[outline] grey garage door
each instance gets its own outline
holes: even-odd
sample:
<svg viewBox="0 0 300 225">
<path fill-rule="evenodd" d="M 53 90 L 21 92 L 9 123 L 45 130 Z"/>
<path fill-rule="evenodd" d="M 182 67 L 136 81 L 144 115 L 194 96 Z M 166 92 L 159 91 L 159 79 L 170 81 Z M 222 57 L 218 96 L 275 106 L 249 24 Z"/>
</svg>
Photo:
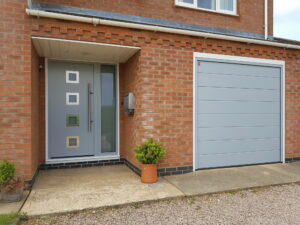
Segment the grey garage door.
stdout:
<svg viewBox="0 0 300 225">
<path fill-rule="evenodd" d="M 279 67 L 235 62 L 204 60 L 199 59 L 196 70 L 196 161 L 196 169 L 255 164 L 281 161 L 281 68 Z"/>
</svg>

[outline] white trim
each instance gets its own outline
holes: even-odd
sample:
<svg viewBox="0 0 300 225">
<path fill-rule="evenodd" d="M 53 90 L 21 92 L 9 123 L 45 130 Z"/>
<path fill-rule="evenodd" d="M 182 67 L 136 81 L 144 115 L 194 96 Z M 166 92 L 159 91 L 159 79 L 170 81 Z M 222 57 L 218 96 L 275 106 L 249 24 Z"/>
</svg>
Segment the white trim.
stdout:
<svg viewBox="0 0 300 225">
<path fill-rule="evenodd" d="M 286 118 L 285 113 L 286 108 L 285 103 L 286 105 L 285 90 L 285 73 L 286 75 L 285 68 L 285 61 L 283 65 L 282 64 L 282 69 L 281 86 L 281 135 L 282 137 L 281 142 L 282 154 L 281 159 L 282 157 L 282 162 L 285 163 L 285 155 L 286 151 L 285 147 L 285 143 L 286 133 L 285 135 L 286 127 Z"/>
<path fill-rule="evenodd" d="M 237 11 L 237 0 L 233 0 L 233 11 L 229 10 L 221 9 L 220 6 L 220 0 L 219 1 L 217 0 L 217 5 L 218 9 L 217 9 L 218 11 L 216 12 L 218 12 L 231 15 L 238 16 Z"/>
<path fill-rule="evenodd" d="M 193 107 L 192 105 L 193 109 L 193 171 L 197 170 L 196 169 L 196 139 L 197 135 L 196 128 L 196 73 L 197 75 L 196 67 L 197 65 L 196 60 L 197 54 L 198 53 L 194 52 L 193 61 Z"/>
<path fill-rule="evenodd" d="M 96 45 L 96 46 L 98 45 L 110 47 L 116 47 L 130 49 L 140 50 L 141 48 L 139 47 L 123 45 L 111 44 L 96 42 L 83 41 L 67 39 L 56 38 L 52 38 L 36 36 L 32 36 L 31 39 L 42 40 L 49 40 L 65 42 L 70 43 L 78 43 L 83 44 Z"/>
<path fill-rule="evenodd" d="M 193 3 L 188 3 L 182 2 L 178 0 L 175 0 L 175 4 L 176 6 L 180 6 L 190 8 L 197 8 L 196 3 L 196 1 L 194 0 Z"/>
<path fill-rule="evenodd" d="M 66 83 L 69 84 L 79 84 L 79 71 L 66 71 Z M 69 77 L 69 75 L 72 73 L 76 75 L 76 80 L 74 81 L 70 80 Z"/>
<path fill-rule="evenodd" d="M 278 65 L 282 66 L 285 65 L 285 61 L 278 60 L 274 60 L 259 58 L 247 57 L 233 56 L 227 55 L 223 55 L 207 53 L 202 53 L 194 52 L 194 57 L 200 58 L 203 57 L 201 58 L 220 60 L 226 60 L 243 62 L 252 63 L 258 63 L 267 64 Z"/>
<path fill-rule="evenodd" d="M 98 156 L 96 157 L 77 157 L 71 158 L 53 159 L 49 159 L 45 161 L 45 164 L 53 164 L 64 163 L 81 162 L 86 162 L 98 160 L 105 160 L 120 159 L 120 156 Z"/>
<path fill-rule="evenodd" d="M 49 105 L 48 98 L 48 60 L 46 57 L 45 62 L 45 125 L 45 140 L 45 162 L 47 162 L 49 160 L 48 155 L 49 157 L 48 150 L 49 142 L 48 137 L 49 133 L 48 130 L 49 126 L 48 119 L 48 103 Z"/>
<path fill-rule="evenodd" d="M 238 16 L 237 13 L 237 1 L 235 0 L 233 0 L 233 11 L 229 10 L 225 10 L 220 8 L 220 0 L 216 0 L 216 9 L 210 9 L 202 8 L 197 6 L 197 0 L 194 0 L 193 3 L 187 3 L 178 1 L 180 0 L 175 0 L 175 6 L 183 7 L 188 8 L 189 8 L 197 10 L 210 12 L 222 14 L 234 16 Z"/>
<path fill-rule="evenodd" d="M 141 24 L 137 23 L 133 23 L 117 21 L 102 19 L 90 17 L 77 16 L 60 13 L 56 13 L 37 10 L 26 9 L 26 14 L 33 16 L 50 18 L 66 20 L 71 21 L 76 21 L 84 23 L 90 23 L 96 25 L 100 24 L 109 26 L 130 28 L 135 29 L 147 30 L 156 32 L 173 33 L 173 34 L 188 35 L 198 37 L 210 38 L 231 41 L 268 46 L 273 46 L 282 48 L 295 49 L 300 49 L 300 45 L 280 43 L 266 40 L 262 40 L 251 38 L 239 37 L 221 34 L 208 33 L 208 32 L 193 31 L 184 29 L 171 28 L 159 26 Z"/>
<path fill-rule="evenodd" d="M 66 105 L 80 105 L 79 94 L 79 93 L 70 92 L 66 92 Z M 76 96 L 76 102 L 70 102 L 70 98 L 69 97 L 71 96 Z"/>
<path fill-rule="evenodd" d="M 197 72 L 196 69 L 198 58 L 201 58 L 217 60 L 224 60 L 238 62 L 255 63 L 268 64 L 271 66 L 276 66 L 281 68 L 281 159 L 282 163 L 285 163 L 285 61 L 277 60 L 273 60 L 258 58 L 246 57 L 234 56 L 224 55 L 205 53 L 194 52 L 193 57 L 193 67 L 194 65 L 193 72 L 193 170 L 196 171 L 196 150 L 197 146 L 196 115 L 197 104 L 196 97 L 196 76 Z"/>
<path fill-rule="evenodd" d="M 120 94 L 119 85 L 119 64 L 113 63 L 92 62 L 90 63 L 107 64 L 111 64 L 116 66 L 116 72 L 117 80 L 116 78 L 117 85 L 116 83 L 117 95 L 117 109 L 116 107 L 117 113 L 117 149 L 116 154 L 118 155 L 110 156 L 105 156 L 83 157 L 64 158 L 60 159 L 50 159 L 49 156 L 49 142 L 48 137 L 49 133 L 48 128 L 49 128 L 48 117 L 49 119 L 48 110 L 48 103 L 49 105 L 48 98 L 48 61 L 52 59 L 45 58 L 45 136 L 45 164 L 53 164 L 60 163 L 77 162 L 88 161 L 101 160 L 120 159 L 120 121 L 119 92 Z M 60 60 L 63 61 L 75 61 L 73 60 Z M 78 61 L 78 60 L 75 62 L 88 62 L 86 61 Z M 60 59 L 56 59 L 54 60 L 58 60 Z"/>
</svg>

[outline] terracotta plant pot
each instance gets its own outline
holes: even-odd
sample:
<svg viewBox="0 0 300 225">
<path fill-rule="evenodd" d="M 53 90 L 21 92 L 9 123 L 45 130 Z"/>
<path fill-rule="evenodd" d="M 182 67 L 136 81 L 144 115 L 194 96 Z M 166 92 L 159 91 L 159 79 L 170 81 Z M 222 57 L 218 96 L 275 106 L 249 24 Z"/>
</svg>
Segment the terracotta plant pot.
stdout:
<svg viewBox="0 0 300 225">
<path fill-rule="evenodd" d="M 144 183 L 153 183 L 157 182 L 157 164 L 142 164 L 141 167 L 141 181 Z"/>
</svg>

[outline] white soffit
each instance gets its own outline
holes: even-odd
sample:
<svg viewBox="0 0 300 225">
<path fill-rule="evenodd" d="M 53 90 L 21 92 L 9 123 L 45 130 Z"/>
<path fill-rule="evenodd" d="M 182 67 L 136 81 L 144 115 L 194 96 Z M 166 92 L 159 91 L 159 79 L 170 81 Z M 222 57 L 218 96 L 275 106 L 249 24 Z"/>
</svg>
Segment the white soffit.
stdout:
<svg viewBox="0 0 300 225">
<path fill-rule="evenodd" d="M 78 41 L 62 39 L 57 39 L 41 37 L 32 37 L 33 44 L 39 56 L 54 59 L 68 60 L 83 61 L 98 62 L 105 63 L 123 63 L 127 61 L 131 57 L 141 48 L 135 47 L 109 44 L 92 42 Z"/>
</svg>

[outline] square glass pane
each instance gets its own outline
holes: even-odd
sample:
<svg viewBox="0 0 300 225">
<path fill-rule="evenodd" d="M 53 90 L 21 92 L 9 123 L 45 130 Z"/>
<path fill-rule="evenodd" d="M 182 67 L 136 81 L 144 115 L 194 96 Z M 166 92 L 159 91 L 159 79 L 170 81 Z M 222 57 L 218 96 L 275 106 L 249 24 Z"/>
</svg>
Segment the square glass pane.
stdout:
<svg viewBox="0 0 300 225">
<path fill-rule="evenodd" d="M 69 105 L 79 105 L 79 93 L 66 93 L 66 104 Z"/>
<path fill-rule="evenodd" d="M 198 0 L 198 8 L 210 9 L 211 10 L 216 10 L 216 0 Z"/>
<path fill-rule="evenodd" d="M 68 148 L 72 148 L 70 149 L 75 148 L 79 148 L 80 146 L 79 136 L 67 136 L 66 139 L 66 147 Z"/>
<path fill-rule="evenodd" d="M 74 115 L 68 114 L 67 117 L 66 121 L 67 125 L 67 127 L 70 127 L 79 126 L 79 115 Z"/>
<path fill-rule="evenodd" d="M 77 75 L 74 73 L 69 73 L 69 80 L 72 81 L 77 81 Z"/>
<path fill-rule="evenodd" d="M 233 11 L 234 9 L 234 0 L 220 0 L 220 9 L 224 10 Z"/>
<path fill-rule="evenodd" d="M 69 146 L 72 147 L 77 146 L 77 139 L 75 138 L 70 138 L 69 141 Z"/>
<path fill-rule="evenodd" d="M 66 71 L 66 83 L 76 84 L 79 83 L 79 72 L 77 71 Z"/>
<path fill-rule="evenodd" d="M 77 95 L 69 95 L 69 102 L 72 103 L 76 103 L 77 101 Z"/>
</svg>

